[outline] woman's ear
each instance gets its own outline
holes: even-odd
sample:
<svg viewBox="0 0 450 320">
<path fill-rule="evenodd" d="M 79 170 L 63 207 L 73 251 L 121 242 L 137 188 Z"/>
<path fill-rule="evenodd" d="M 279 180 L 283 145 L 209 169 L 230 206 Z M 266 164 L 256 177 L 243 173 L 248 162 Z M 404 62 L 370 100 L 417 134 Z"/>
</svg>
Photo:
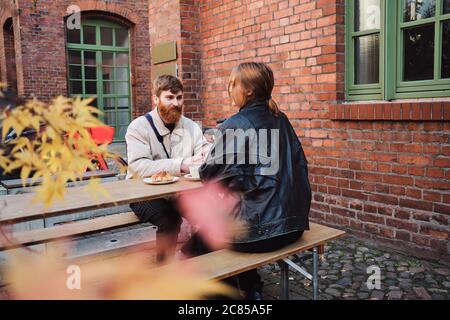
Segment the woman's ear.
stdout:
<svg viewBox="0 0 450 320">
<path fill-rule="evenodd" d="M 249 97 L 253 95 L 253 92 L 251 91 L 247 91 L 247 97 Z"/>
</svg>

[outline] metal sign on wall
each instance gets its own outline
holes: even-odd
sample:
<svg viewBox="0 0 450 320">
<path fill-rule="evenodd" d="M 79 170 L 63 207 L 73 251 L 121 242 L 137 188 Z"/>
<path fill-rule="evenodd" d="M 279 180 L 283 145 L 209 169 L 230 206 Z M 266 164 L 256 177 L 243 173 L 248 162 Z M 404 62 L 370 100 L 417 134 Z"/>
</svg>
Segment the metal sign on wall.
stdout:
<svg viewBox="0 0 450 320">
<path fill-rule="evenodd" d="M 167 74 L 172 75 L 176 77 L 178 76 L 177 72 L 178 68 L 176 61 L 177 57 L 177 50 L 176 41 L 171 41 L 153 45 L 151 50 L 153 64 L 152 71 L 152 80 L 160 75 Z M 166 63 L 172 61 L 172 63 Z"/>
<path fill-rule="evenodd" d="M 161 63 L 166 62 L 172 61 L 177 59 L 177 54 L 176 41 L 169 41 L 171 42 L 167 42 L 153 45 L 152 50 L 152 61 L 154 65 Z"/>
</svg>

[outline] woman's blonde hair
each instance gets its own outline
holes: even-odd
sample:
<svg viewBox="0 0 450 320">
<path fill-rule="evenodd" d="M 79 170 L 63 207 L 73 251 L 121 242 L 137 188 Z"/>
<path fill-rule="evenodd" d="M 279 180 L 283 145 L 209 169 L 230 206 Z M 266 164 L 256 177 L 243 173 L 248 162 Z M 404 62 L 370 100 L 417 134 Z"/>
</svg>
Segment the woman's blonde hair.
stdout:
<svg viewBox="0 0 450 320">
<path fill-rule="evenodd" d="M 243 89 L 251 92 L 251 95 L 247 97 L 246 103 L 253 100 L 260 101 L 267 101 L 269 109 L 274 115 L 278 115 L 279 111 L 277 104 L 271 96 L 274 85 L 274 78 L 273 71 L 265 63 L 251 62 L 248 62 L 240 64 L 234 68 L 231 73 L 230 79 L 239 82 Z"/>
</svg>

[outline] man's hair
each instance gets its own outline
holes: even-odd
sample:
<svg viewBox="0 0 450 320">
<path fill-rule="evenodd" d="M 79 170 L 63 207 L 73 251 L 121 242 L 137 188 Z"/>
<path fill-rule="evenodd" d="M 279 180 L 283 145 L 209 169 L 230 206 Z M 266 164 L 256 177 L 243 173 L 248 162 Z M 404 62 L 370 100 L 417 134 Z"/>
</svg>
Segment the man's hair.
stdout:
<svg viewBox="0 0 450 320">
<path fill-rule="evenodd" d="M 181 82 L 178 78 L 171 75 L 160 75 L 154 80 L 153 87 L 153 94 L 159 97 L 162 91 L 166 91 L 170 90 L 170 92 L 175 93 L 180 92 L 178 91 L 183 91 L 183 86 Z"/>
</svg>

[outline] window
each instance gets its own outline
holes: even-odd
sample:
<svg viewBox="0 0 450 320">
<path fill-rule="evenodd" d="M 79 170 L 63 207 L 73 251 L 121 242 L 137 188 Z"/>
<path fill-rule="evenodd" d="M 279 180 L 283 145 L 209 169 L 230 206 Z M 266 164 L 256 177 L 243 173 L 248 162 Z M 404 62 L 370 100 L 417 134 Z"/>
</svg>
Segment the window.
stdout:
<svg viewBox="0 0 450 320">
<path fill-rule="evenodd" d="M 346 0 L 346 100 L 358 100 L 381 99 L 389 100 L 403 98 L 436 97 L 450 96 L 450 0 Z"/>
<path fill-rule="evenodd" d="M 115 141 L 124 141 L 124 137 L 131 118 L 131 100 L 130 77 L 129 48 L 129 33 L 127 28 L 108 21 L 98 20 L 83 20 L 80 30 L 67 30 L 68 87 L 70 96 L 92 97 L 96 98 L 94 103 L 104 114 L 101 119 L 107 124 L 115 128 Z"/>
</svg>

